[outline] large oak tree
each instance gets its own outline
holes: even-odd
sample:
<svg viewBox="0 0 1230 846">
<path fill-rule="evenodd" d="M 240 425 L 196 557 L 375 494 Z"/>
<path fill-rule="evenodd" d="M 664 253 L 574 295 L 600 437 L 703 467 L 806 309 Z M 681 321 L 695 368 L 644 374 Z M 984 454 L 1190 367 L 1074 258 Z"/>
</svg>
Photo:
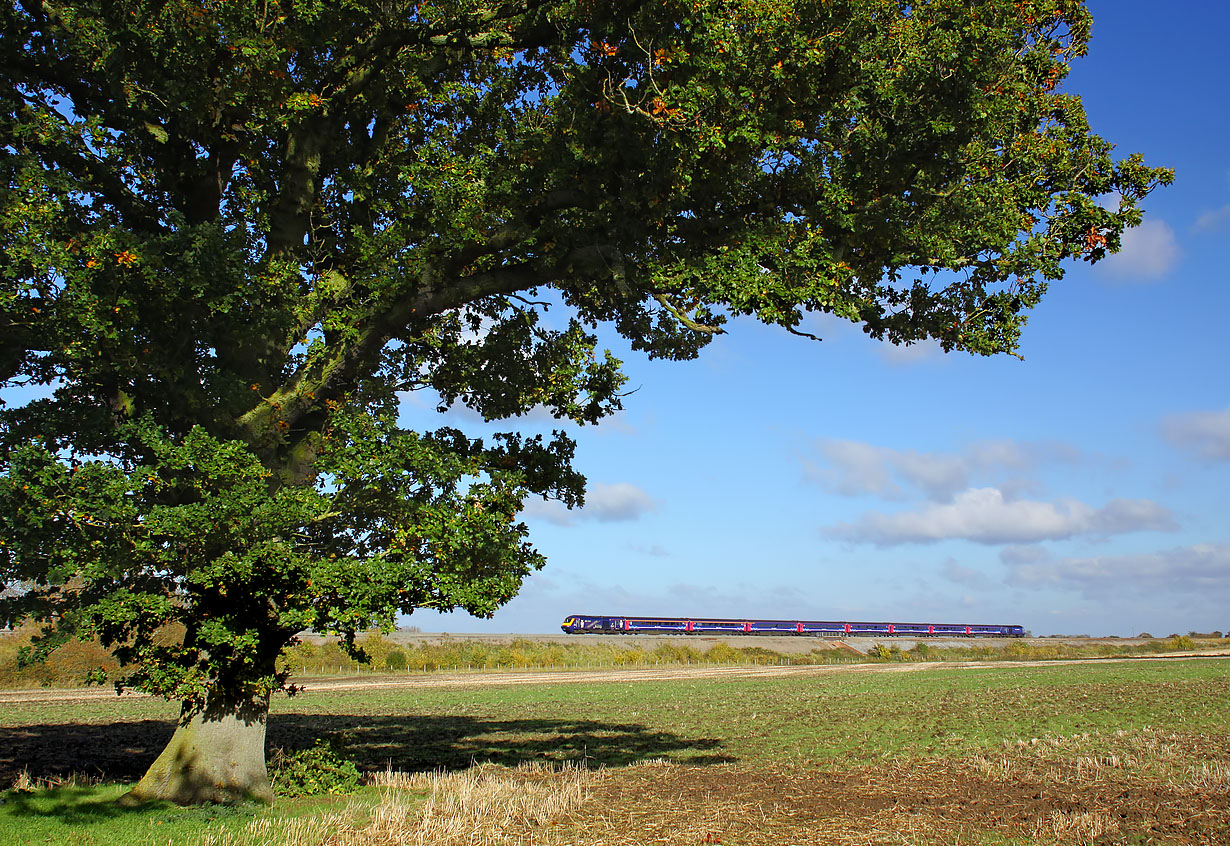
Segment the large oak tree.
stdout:
<svg viewBox="0 0 1230 846">
<path fill-rule="evenodd" d="M 289 686 L 276 660 L 302 629 L 335 632 L 353 647 L 355 633 L 422 606 L 490 615 L 542 561 L 517 516 L 527 496 L 583 501 L 568 436 L 470 438 L 451 428 L 411 432 L 399 420 L 399 396 L 422 388 L 497 420 L 544 406 L 560 418 L 592 423 L 620 407 L 620 363 L 598 350 L 597 331 L 617 332 L 650 356 L 691 359 L 735 316 L 748 315 L 802 335 L 807 312 L 837 314 L 892 344 L 934 339 L 948 351 L 1014 353 L 1026 315 L 1069 259 L 1097 260 L 1116 248 L 1149 189 L 1170 178 L 1090 133 L 1079 98 L 1060 89 L 1070 61 L 1085 51 L 1091 20 L 1079 0 L 434 0 L 7 0 L 0 11 L 0 387 L 0 587 L 19 585 L 0 606 L 0 623 L 33 617 L 48 624 L 43 650 L 73 636 L 101 637 L 127 668 L 123 684 L 183 702 L 179 730 L 132 796 L 188 802 L 270 797 L 262 747 L 269 696 Z"/>
</svg>

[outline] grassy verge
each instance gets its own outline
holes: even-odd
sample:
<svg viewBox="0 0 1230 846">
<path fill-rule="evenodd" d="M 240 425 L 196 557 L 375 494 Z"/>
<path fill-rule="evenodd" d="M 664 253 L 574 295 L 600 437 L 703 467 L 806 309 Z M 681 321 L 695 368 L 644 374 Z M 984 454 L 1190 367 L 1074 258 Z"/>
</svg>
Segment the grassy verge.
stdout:
<svg viewBox="0 0 1230 846">
<path fill-rule="evenodd" d="M 8 795 L 0 811 L 0 842 L 169 843 L 208 846 L 429 843 L 513 844 L 778 843 L 1021 844 L 1230 843 L 1230 658 L 1193 661 L 943 669 L 920 666 L 897 672 L 842 670 L 799 677 L 698 679 L 689 681 L 435 687 L 319 692 L 277 701 L 270 723 L 271 745 L 302 748 L 322 737 L 371 774 L 386 770 L 442 774 L 371 786 L 347 799 L 279 801 L 272 809 L 238 812 L 157 808 L 121 813 L 108 803 L 116 785 Z M 15 745 L 55 751 L 80 762 L 100 761 L 105 774 L 119 771 L 100 751 L 139 748 L 126 756 L 139 769 L 159 748 L 156 726 L 168 732 L 172 711 L 152 700 L 120 700 L 110 704 L 47 704 L 0 713 L 0 759 Z M 450 819 L 470 821 L 448 829 Z"/>
</svg>

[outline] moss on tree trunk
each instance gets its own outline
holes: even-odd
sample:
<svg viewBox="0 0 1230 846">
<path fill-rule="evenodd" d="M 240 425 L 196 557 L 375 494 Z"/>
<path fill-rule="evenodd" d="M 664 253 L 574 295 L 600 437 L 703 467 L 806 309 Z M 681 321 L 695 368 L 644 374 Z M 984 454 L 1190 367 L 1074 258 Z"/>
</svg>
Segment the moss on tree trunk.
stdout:
<svg viewBox="0 0 1230 846">
<path fill-rule="evenodd" d="M 163 800 L 185 805 L 211 802 L 232 804 L 245 801 L 272 802 L 273 796 L 265 761 L 265 745 L 268 698 L 258 703 L 211 702 L 203 709 L 185 706 L 175 733 L 163 751 L 133 790 L 121 798 L 122 803 L 131 805 L 148 801 Z"/>
</svg>

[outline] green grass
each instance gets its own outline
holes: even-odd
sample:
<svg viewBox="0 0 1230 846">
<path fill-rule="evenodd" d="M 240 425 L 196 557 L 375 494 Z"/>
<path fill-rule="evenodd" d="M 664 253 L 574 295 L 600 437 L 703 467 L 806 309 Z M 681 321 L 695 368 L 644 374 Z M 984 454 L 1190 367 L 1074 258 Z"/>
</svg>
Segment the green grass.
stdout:
<svg viewBox="0 0 1230 846">
<path fill-rule="evenodd" d="M 898 756 L 956 758 L 999 749 L 1018 740 L 1090 733 L 1094 745 L 1117 731 L 1152 730 L 1187 735 L 1230 735 L 1230 658 L 1183 661 L 938 669 L 897 672 L 846 671 L 784 678 L 725 678 L 689 681 L 623 682 L 384 689 L 308 693 L 275 701 L 270 721 L 270 745 L 301 749 L 320 737 L 335 739 L 343 753 L 368 769 L 464 768 L 476 761 L 511 765 L 532 760 L 587 761 L 590 766 L 618 766 L 658 757 L 695 765 L 731 762 L 747 769 L 873 765 Z M 124 787 L 108 786 L 41 791 L 30 796 L 9 792 L 0 808 L 0 843 L 158 844 L 190 842 L 203 831 L 242 825 L 258 814 L 297 815 L 344 807 L 347 799 L 281 800 L 271 809 L 181 809 L 167 806 L 126 811 L 110 802 Z M 143 734 L 159 726 L 167 733 L 176 708 L 156 700 L 126 698 L 85 703 L 18 705 L 0 712 L 0 751 L 8 738 L 43 732 L 48 740 L 93 736 L 100 749 L 130 741 L 117 739 L 127 721 L 140 720 Z"/>
<path fill-rule="evenodd" d="M 379 800 L 379 790 L 366 787 L 349 796 L 314 797 L 280 801 L 272 808 L 254 805 L 185 808 L 166 803 L 158 803 L 136 808 L 123 808 L 113 801 L 128 790 L 130 785 L 107 784 L 88 787 L 65 787 L 24 793 L 12 790 L 3 794 L 4 804 L 0 806 L 0 843 L 13 846 L 53 843 L 77 846 L 163 846 L 196 842 L 208 832 L 216 834 L 224 830 L 239 831 L 254 819 L 268 816 L 283 820 L 322 815 L 349 807 L 358 819 L 363 809 L 375 806 Z"/>
<path fill-rule="evenodd" d="M 136 809 L 124 809 L 113 801 L 127 790 L 127 785 L 104 785 L 92 787 L 68 787 L 24 793 L 12 790 L 5 795 L 5 804 L 0 807 L 0 842 L 12 844 L 72 843 L 87 846 L 127 843 L 145 845 L 177 843 L 214 825 L 228 827 L 247 822 L 258 811 L 253 808 L 223 808 L 181 809 L 166 804 Z"/>
<path fill-rule="evenodd" d="M 655 756 L 691 763 L 737 761 L 752 765 L 786 761 L 865 763 L 895 754 L 963 755 L 999 746 L 1004 741 L 1058 733 L 1151 726 L 1181 732 L 1212 733 L 1230 730 L 1230 716 L 1210 703 L 1230 701 L 1230 660 L 1206 659 L 1201 661 L 923 670 L 897 673 L 837 673 L 811 677 L 493 687 L 461 690 L 442 688 L 340 692 L 319 699 L 311 694 L 278 703 L 271 725 L 313 726 L 336 735 L 369 764 L 387 758 L 404 767 L 465 766 L 471 759 L 509 764 L 538 757 L 617 765 Z"/>
</svg>

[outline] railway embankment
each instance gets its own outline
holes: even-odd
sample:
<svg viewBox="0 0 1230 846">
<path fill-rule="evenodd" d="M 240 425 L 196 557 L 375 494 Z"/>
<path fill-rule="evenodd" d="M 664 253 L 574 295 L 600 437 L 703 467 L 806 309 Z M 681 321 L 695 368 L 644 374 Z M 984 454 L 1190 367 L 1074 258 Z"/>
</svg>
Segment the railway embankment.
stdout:
<svg viewBox="0 0 1230 846">
<path fill-rule="evenodd" d="M 685 666 L 772 666 L 993 661 L 1134 658 L 1189 652 L 1206 655 L 1230 649 L 1230 639 L 1179 637 L 1163 638 L 924 638 L 893 636 L 830 638 L 808 636 L 707 634 L 679 635 L 618 634 L 576 635 L 563 633 L 521 634 L 428 633 L 401 631 L 388 634 L 366 633 L 358 640 L 366 658 L 362 663 L 343 651 L 334 639 L 308 633 L 282 657 L 282 666 L 296 679 L 425 672 L 575 670 Z M 52 654 L 45 664 L 22 665 L 21 648 L 30 643 L 31 631 L 0 635 L 0 688 L 71 687 L 80 686 L 88 671 L 99 667 L 117 681 L 123 672 L 99 644 L 75 642 Z"/>
<path fill-rule="evenodd" d="M 677 635 L 613 634 L 573 635 L 561 633 L 526 634 L 426 633 L 398 631 L 384 636 L 402 646 L 443 645 L 460 641 L 473 641 L 493 646 L 510 645 L 519 640 L 545 644 L 604 644 L 650 651 L 664 645 L 685 646 L 704 652 L 719 644 L 739 649 L 761 649 L 784 655 L 800 655 L 819 650 L 829 650 L 866 655 L 879 644 L 898 647 L 902 651 L 913 649 L 920 643 L 939 649 L 981 646 L 1002 649 L 1013 643 L 1022 643 L 1037 646 L 1060 644 L 1082 646 L 1104 644 L 1127 647 L 1148 645 L 1153 639 L 1129 638 L 1052 637 L 1040 638 L 922 638 L 887 636 L 833 638 L 785 635 L 770 636 L 754 635 Z"/>
</svg>

